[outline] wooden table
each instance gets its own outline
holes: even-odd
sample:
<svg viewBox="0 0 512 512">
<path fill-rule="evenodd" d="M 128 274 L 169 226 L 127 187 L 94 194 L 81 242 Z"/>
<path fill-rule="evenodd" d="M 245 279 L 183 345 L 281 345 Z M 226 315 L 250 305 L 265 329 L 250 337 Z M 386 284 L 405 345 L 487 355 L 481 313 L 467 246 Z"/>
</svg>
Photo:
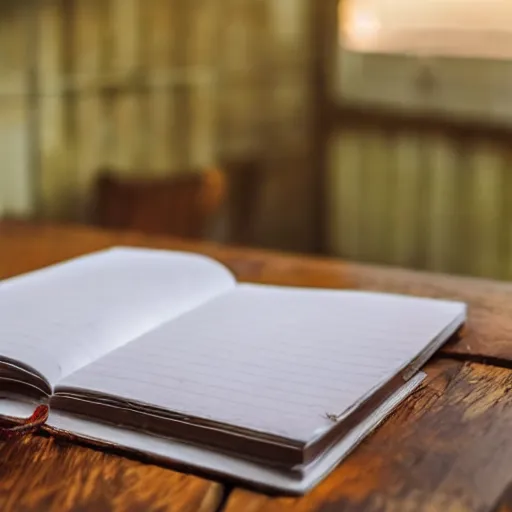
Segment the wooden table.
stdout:
<svg viewBox="0 0 512 512">
<path fill-rule="evenodd" d="M 303 498 L 275 498 L 126 458 L 41 436 L 0 444 L 0 510 L 6 512 L 27 510 L 160 511 L 317 511 L 505 511 L 512 509 L 512 464 L 512 284 L 427 274 L 334 261 L 145 236 L 140 234 L 107 232 L 80 227 L 42 226 L 5 222 L 0 224 L 0 278 L 5 278 L 88 252 L 118 244 L 197 251 L 215 257 L 233 269 L 240 280 L 293 285 L 392 291 L 428 296 L 463 299 L 470 304 L 470 320 L 464 337 L 442 350 L 427 367 L 428 381 L 423 388 L 408 399 L 376 433 L 369 438 L 325 481 Z"/>
</svg>

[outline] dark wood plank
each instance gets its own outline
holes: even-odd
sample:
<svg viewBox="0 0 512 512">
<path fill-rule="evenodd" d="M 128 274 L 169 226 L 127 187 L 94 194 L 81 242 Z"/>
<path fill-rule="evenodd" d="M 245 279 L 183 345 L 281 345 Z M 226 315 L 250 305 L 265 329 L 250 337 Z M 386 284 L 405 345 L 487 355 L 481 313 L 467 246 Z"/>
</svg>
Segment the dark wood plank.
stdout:
<svg viewBox="0 0 512 512">
<path fill-rule="evenodd" d="M 354 452 L 334 473 L 303 498 L 273 498 L 243 490 L 235 490 L 228 500 L 225 512 L 248 510 L 252 512 L 321 511 L 425 511 L 490 512 L 499 502 L 505 503 L 502 493 L 509 483 L 512 475 L 512 370 L 446 360 L 436 362 L 429 367 L 429 379 L 427 385 L 408 399 L 386 423 Z"/>
<path fill-rule="evenodd" d="M 0 278 L 8 277 L 91 251 L 117 244 L 197 251 L 215 257 L 233 269 L 240 280 L 298 286 L 314 286 L 330 288 L 350 288 L 403 293 L 428 297 L 448 298 L 466 301 L 470 306 L 470 319 L 464 336 L 455 343 L 442 349 L 445 354 L 512 366 L 512 284 L 478 279 L 417 272 L 400 269 L 371 266 L 326 259 L 303 257 L 252 249 L 230 248 L 211 243 L 185 241 L 164 237 L 154 237 L 140 234 L 103 231 L 82 227 L 41 226 L 14 222 L 5 222 L 0 225 Z"/>
<path fill-rule="evenodd" d="M 330 122 L 337 128 L 372 128 L 377 126 L 381 129 L 405 132 L 410 132 L 445 134 L 450 137 L 459 139 L 470 137 L 476 139 L 486 138 L 502 142 L 510 140 L 511 128 L 510 123 L 490 120 L 485 121 L 437 113 L 433 115 L 418 114 L 374 105 L 362 107 L 349 104 L 331 108 L 331 117 Z"/>
<path fill-rule="evenodd" d="M 66 512 L 71 511 L 134 511 L 212 512 L 217 510 L 223 495 L 222 485 L 188 475 L 94 450 L 57 441 L 52 438 L 33 436 L 20 441 L 0 444 L 0 508 L 1 512 L 22 511 Z"/>
</svg>

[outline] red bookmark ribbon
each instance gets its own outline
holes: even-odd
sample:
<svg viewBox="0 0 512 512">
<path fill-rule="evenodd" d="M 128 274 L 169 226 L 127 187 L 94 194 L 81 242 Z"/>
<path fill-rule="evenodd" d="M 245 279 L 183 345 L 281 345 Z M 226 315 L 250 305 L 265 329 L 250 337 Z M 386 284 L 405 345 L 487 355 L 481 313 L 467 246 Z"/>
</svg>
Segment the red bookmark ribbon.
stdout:
<svg viewBox="0 0 512 512">
<path fill-rule="evenodd" d="M 9 440 L 23 436 L 35 432 L 47 421 L 49 413 L 49 407 L 46 405 L 40 405 L 35 410 L 33 414 L 28 418 L 23 420 L 21 423 L 11 427 L 0 427 L 0 439 L 5 440 Z"/>
</svg>

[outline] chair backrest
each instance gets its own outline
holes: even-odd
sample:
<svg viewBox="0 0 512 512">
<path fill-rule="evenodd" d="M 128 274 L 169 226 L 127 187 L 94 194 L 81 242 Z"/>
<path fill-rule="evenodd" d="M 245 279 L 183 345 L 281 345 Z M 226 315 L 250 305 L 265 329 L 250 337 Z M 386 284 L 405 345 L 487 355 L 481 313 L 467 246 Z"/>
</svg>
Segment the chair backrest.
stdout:
<svg viewBox="0 0 512 512">
<path fill-rule="evenodd" d="M 101 172 L 98 179 L 95 206 L 97 223 L 102 227 L 118 229 L 131 229 L 151 233 L 163 233 L 182 237 L 199 238 L 203 237 L 210 221 L 219 210 L 224 200 L 226 192 L 225 177 L 220 170 L 212 168 L 199 172 L 190 171 L 172 175 L 168 177 L 151 179 L 123 178 L 111 171 L 105 170 Z"/>
</svg>

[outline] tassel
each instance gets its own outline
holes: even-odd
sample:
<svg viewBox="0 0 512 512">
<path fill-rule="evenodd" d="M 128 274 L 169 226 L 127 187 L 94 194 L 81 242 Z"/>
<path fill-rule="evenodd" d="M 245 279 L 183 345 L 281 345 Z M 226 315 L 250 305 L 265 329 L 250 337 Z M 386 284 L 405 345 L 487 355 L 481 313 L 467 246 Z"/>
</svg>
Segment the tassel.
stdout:
<svg viewBox="0 0 512 512">
<path fill-rule="evenodd" d="M 24 420 L 19 424 L 11 427 L 0 427 L 0 440 L 10 440 L 24 436 L 35 432 L 47 421 L 49 413 L 49 407 L 46 405 L 40 405 L 35 410 L 33 414 L 28 418 Z"/>
</svg>

